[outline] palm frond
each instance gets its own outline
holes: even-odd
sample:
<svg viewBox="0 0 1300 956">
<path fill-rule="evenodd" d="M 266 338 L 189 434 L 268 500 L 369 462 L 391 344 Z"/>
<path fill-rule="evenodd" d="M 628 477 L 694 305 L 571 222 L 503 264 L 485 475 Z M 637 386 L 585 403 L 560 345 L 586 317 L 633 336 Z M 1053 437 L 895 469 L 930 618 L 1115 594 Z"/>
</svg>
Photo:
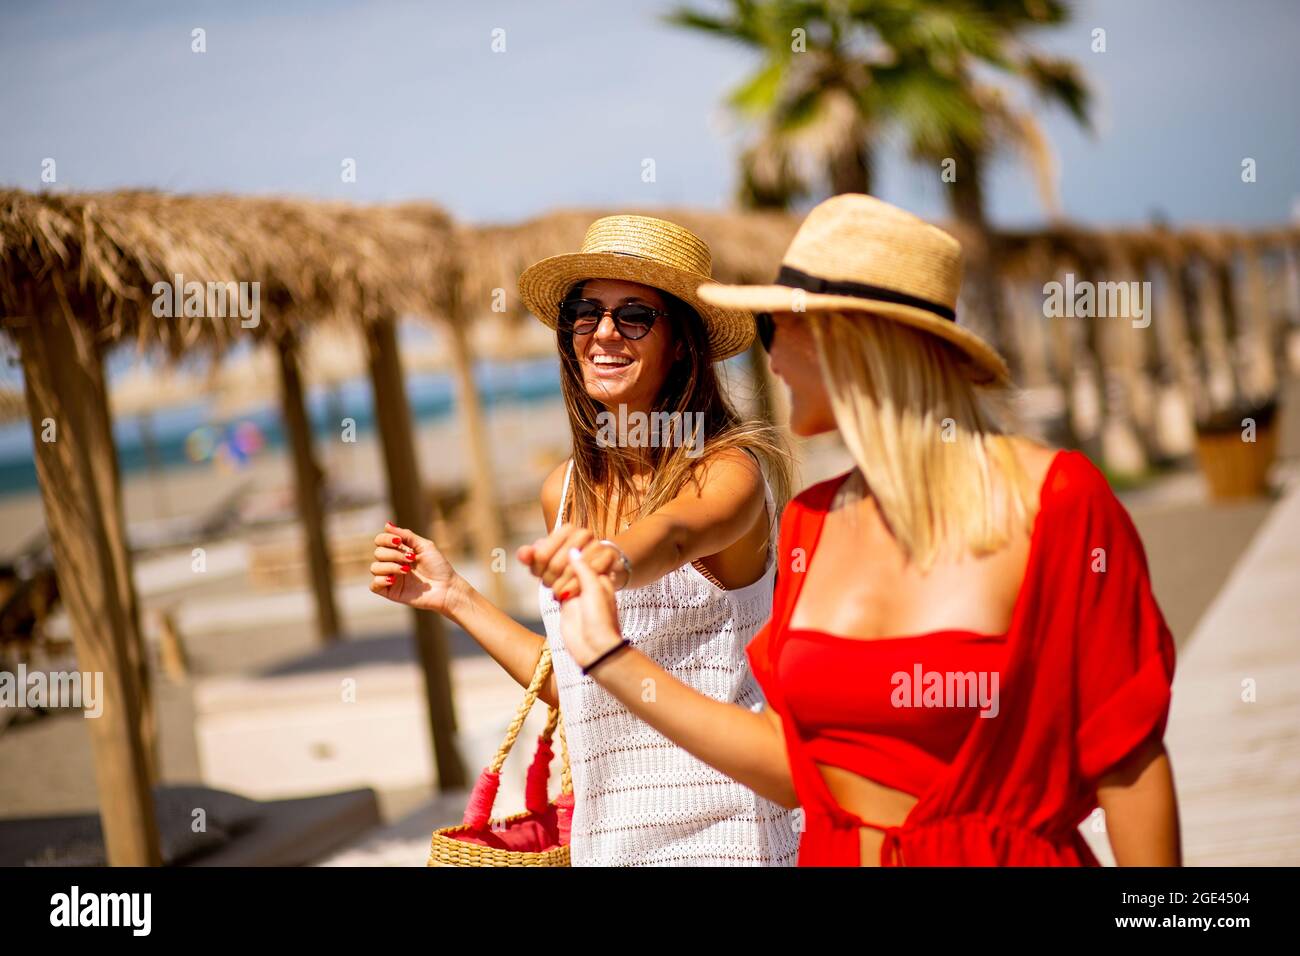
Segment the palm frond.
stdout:
<svg viewBox="0 0 1300 956">
<path fill-rule="evenodd" d="M 1091 119 L 1089 111 L 1092 96 L 1078 65 L 1065 60 L 1032 54 L 1025 57 L 1020 66 L 1020 71 L 1036 94 L 1045 100 L 1063 106 L 1083 128 L 1091 130 Z"/>
<path fill-rule="evenodd" d="M 763 39 L 754 18 L 744 15 L 744 9 L 753 5 L 737 1 L 733 6 L 733 16 L 724 18 L 687 6 L 680 6 L 668 12 L 662 19 L 664 23 L 710 34 L 720 38 L 740 42 L 746 45 L 763 47 Z"/>
<path fill-rule="evenodd" d="M 727 102 L 729 106 L 742 115 L 754 116 L 773 111 L 777 106 L 788 70 L 787 64 L 781 60 L 771 59 L 743 83 L 728 94 Z"/>
</svg>

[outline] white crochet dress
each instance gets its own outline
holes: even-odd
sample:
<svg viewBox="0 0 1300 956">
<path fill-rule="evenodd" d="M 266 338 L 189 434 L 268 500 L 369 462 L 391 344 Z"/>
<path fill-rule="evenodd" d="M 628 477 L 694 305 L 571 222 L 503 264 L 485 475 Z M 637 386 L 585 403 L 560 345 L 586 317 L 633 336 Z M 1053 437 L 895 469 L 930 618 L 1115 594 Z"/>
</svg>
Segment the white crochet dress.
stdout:
<svg viewBox="0 0 1300 956">
<path fill-rule="evenodd" d="M 585 677 L 564 646 L 559 627 L 560 609 L 549 587 L 540 586 L 540 607 L 550 646 L 568 745 L 575 797 L 570 857 L 574 866 L 754 866 L 795 864 L 799 839 L 792 812 L 765 799 L 689 754 L 631 713 L 591 678 Z M 756 583 L 734 590 L 720 589 L 689 563 L 647 586 L 616 592 L 622 631 L 631 644 L 685 684 L 715 699 L 757 710 L 762 702 L 761 691 L 748 666 L 744 648 L 770 616 L 775 572 L 775 536 L 770 534 L 767 569 Z M 569 463 L 555 526 L 563 520 L 573 466 Z M 766 491 L 767 514 L 775 529 L 774 500 L 769 486 Z"/>
</svg>

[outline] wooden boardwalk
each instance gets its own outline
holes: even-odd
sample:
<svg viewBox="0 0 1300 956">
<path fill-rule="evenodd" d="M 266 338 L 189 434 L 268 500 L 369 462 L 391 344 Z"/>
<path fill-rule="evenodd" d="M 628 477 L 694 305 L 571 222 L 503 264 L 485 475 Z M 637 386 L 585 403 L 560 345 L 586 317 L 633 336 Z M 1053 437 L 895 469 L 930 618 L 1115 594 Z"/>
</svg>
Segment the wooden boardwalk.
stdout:
<svg viewBox="0 0 1300 956">
<path fill-rule="evenodd" d="M 1173 764 L 1180 804 L 1185 864 L 1190 865 L 1300 865 L 1300 484 L 1293 483 L 1274 509 L 1178 656 L 1167 742 Z"/>
</svg>

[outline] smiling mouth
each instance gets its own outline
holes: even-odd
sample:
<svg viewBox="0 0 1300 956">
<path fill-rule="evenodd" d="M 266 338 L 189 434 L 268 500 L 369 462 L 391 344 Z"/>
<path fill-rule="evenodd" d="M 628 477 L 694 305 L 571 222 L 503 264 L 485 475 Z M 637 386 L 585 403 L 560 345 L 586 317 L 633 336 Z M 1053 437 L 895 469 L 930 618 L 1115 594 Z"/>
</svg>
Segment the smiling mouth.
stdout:
<svg viewBox="0 0 1300 956">
<path fill-rule="evenodd" d="M 588 363 L 598 369 L 615 369 L 624 368 L 632 364 L 634 360 L 628 356 L 624 356 L 604 354 L 600 354 L 588 357 Z"/>
</svg>

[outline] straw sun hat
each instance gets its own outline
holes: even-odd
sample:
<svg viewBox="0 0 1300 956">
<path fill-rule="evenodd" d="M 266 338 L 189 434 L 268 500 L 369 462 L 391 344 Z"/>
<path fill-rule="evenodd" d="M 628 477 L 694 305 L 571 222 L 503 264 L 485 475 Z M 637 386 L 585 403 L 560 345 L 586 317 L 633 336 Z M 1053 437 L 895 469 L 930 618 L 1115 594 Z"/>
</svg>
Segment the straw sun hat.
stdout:
<svg viewBox="0 0 1300 956">
<path fill-rule="evenodd" d="M 706 302 L 696 293 L 701 283 L 711 281 L 711 254 L 707 244 L 684 227 L 656 218 L 633 215 L 618 215 L 598 219 L 588 228 L 580 252 L 547 257 L 522 272 L 518 285 L 521 298 L 532 313 L 551 328 L 557 328 L 559 305 L 574 284 L 587 279 L 614 279 L 635 282 L 672 294 L 694 308 L 704 322 L 712 361 L 720 361 L 747 349 L 755 336 L 755 325 L 751 312 Z"/>
<path fill-rule="evenodd" d="M 1010 375 L 1004 359 L 978 335 L 957 323 L 955 314 L 961 278 L 961 250 L 959 242 L 946 232 L 897 207 L 865 194 L 842 194 L 816 205 L 801 225 L 785 255 L 776 282 L 765 286 L 738 286 L 709 283 L 700 286 L 699 296 L 711 304 L 754 312 L 863 311 L 942 337 L 975 361 L 977 380 L 1008 382 Z"/>
</svg>

